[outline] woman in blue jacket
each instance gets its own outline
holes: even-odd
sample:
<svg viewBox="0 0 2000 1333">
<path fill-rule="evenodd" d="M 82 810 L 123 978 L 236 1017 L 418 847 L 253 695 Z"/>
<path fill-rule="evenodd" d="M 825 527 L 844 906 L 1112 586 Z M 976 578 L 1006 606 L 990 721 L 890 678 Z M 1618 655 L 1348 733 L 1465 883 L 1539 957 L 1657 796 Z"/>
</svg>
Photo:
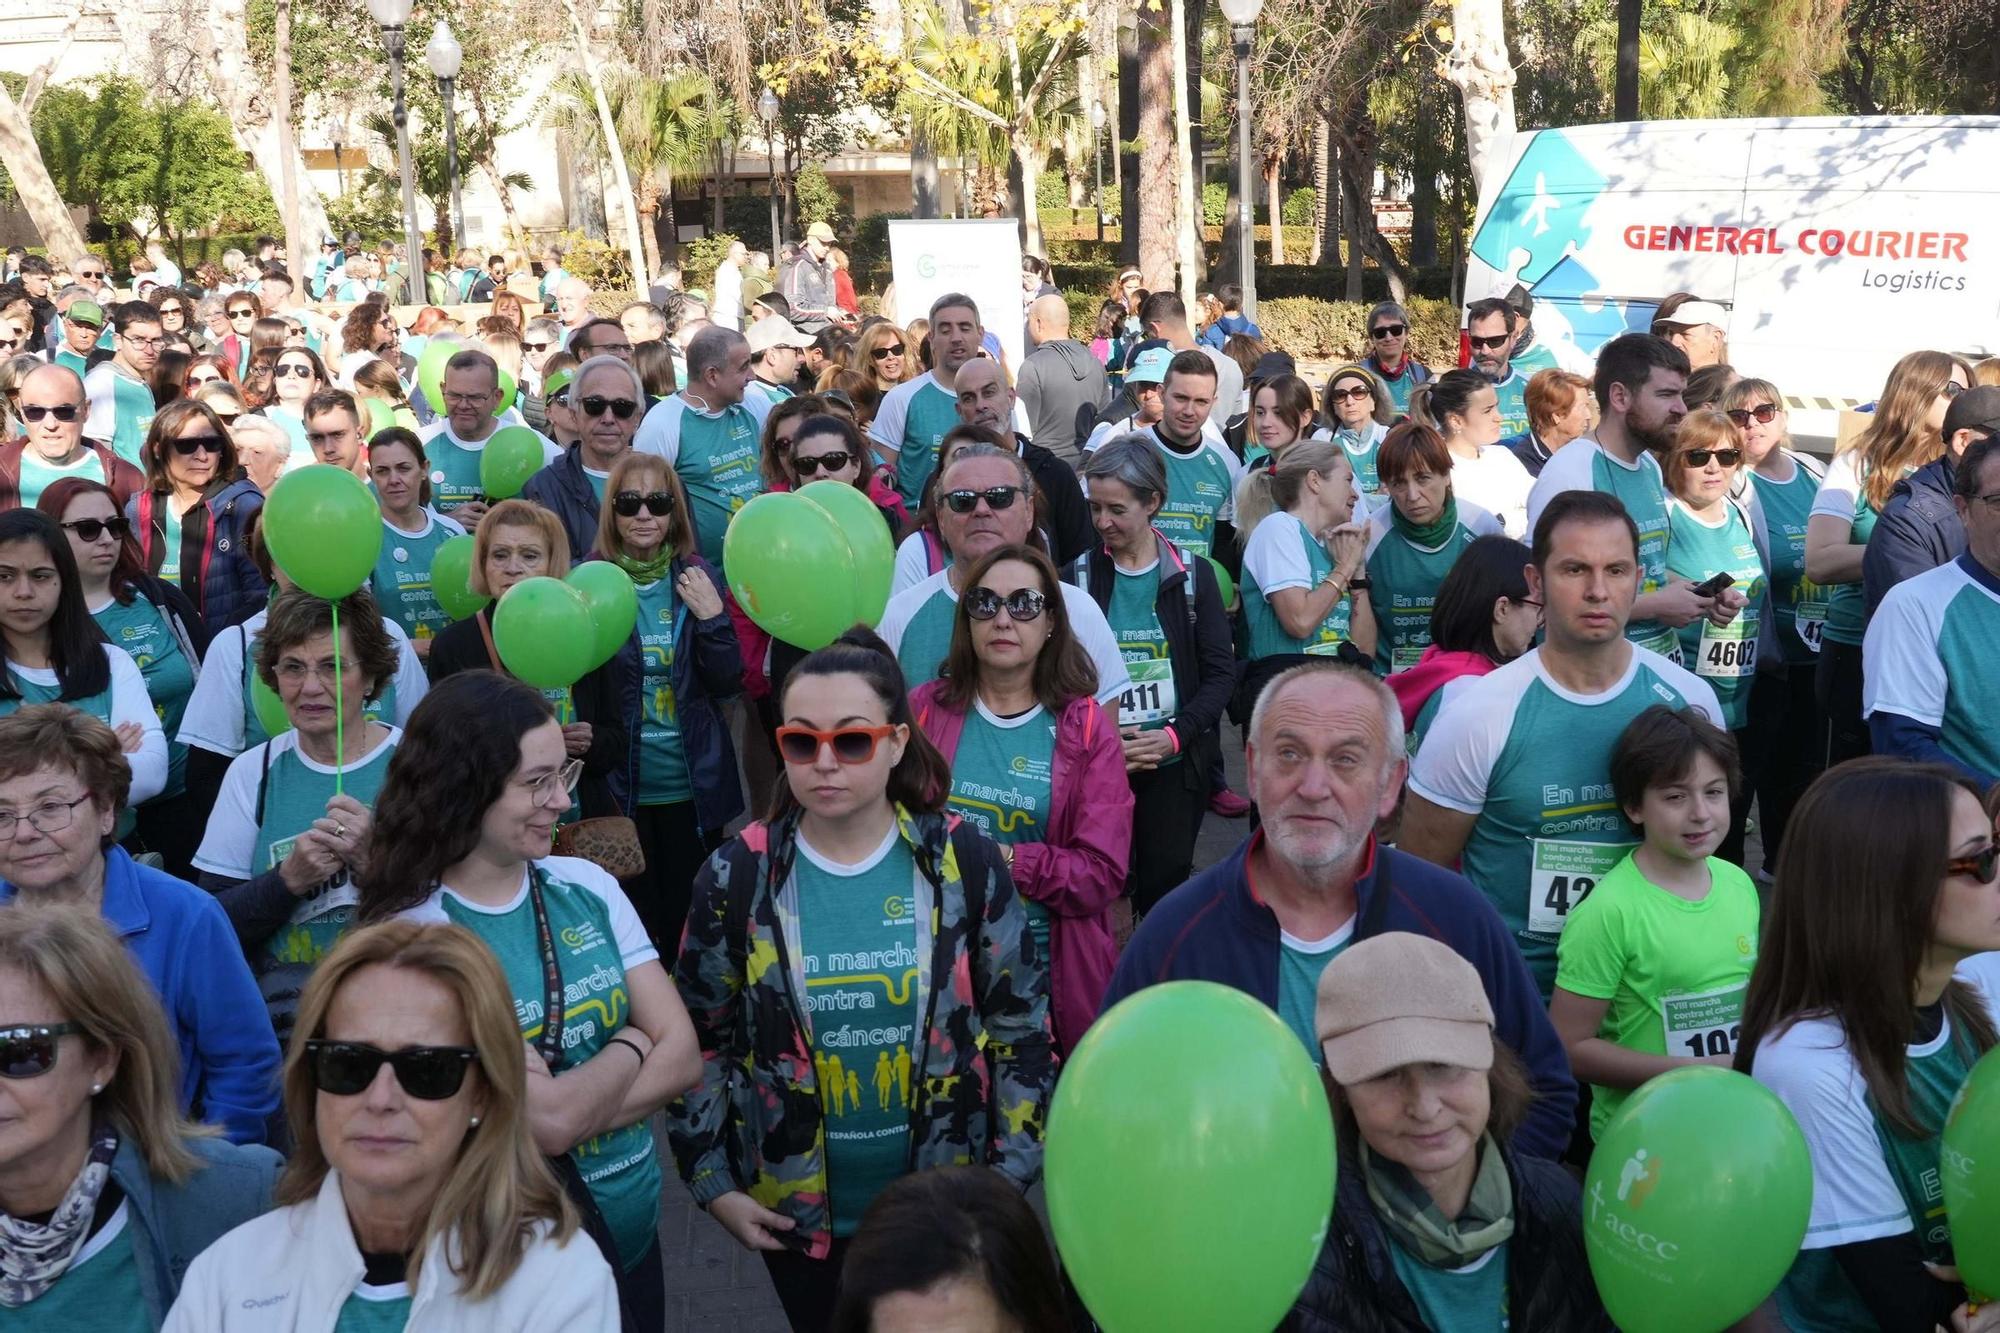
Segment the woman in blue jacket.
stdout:
<svg viewBox="0 0 2000 1333">
<path fill-rule="evenodd" d="M 619 654 L 639 667 L 627 674 L 639 687 L 626 693 L 621 708 L 631 745 L 621 801 L 636 819 L 646 863 L 642 877 L 626 886 L 648 933 L 665 955 L 676 951 L 690 900 L 693 878 L 731 820 L 745 808 L 735 757 L 717 701 L 740 691 L 743 671 L 738 642 L 714 572 L 698 553 L 684 489 L 674 469 L 656 455 L 632 452 L 614 467 L 606 484 L 606 502 L 601 508 L 595 557 L 612 561 L 633 578 L 640 608 L 634 634 Z"/>
<path fill-rule="evenodd" d="M 209 635 L 246 619 L 264 606 L 269 586 L 250 557 L 244 538 L 250 517 L 262 508 L 263 495 L 243 474 L 226 426 L 206 403 L 180 398 L 155 415 L 141 451 L 147 488 L 127 501 L 125 508 L 148 573 L 181 587 L 198 612 Z"/>
</svg>

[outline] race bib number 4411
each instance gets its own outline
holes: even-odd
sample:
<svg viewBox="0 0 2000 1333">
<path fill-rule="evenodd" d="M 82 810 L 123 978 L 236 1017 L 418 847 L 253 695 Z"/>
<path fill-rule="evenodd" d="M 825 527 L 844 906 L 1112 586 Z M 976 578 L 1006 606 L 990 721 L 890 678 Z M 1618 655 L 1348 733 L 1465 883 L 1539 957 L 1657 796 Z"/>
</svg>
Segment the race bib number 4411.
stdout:
<svg viewBox="0 0 2000 1333">
<path fill-rule="evenodd" d="M 1633 844 L 1603 844 L 1547 839 L 1534 839 L 1530 867 L 1527 926 L 1531 932 L 1554 935 L 1561 932 L 1572 909 L 1586 899 L 1600 881 L 1631 849 Z"/>
</svg>

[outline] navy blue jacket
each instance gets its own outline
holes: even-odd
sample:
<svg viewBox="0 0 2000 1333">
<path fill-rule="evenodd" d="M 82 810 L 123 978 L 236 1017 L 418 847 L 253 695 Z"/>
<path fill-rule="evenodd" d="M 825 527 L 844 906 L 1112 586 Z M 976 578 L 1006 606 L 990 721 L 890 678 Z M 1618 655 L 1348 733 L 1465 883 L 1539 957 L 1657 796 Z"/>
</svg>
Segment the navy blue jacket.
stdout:
<svg viewBox="0 0 2000 1333">
<path fill-rule="evenodd" d="M 1524 1155 L 1556 1159 L 1566 1150 L 1574 1127 L 1577 1090 L 1564 1049 L 1542 1005 L 1536 983 L 1504 923 L 1482 893 L 1462 876 L 1373 841 L 1365 870 L 1355 885 L 1357 903 L 1356 940 L 1394 931 L 1416 933 L 1445 943 L 1479 970 L 1496 1017 L 1496 1035 L 1526 1063 L 1537 1100 L 1511 1145 Z M 1209 980 L 1244 990 L 1276 1010 L 1279 996 L 1280 931 L 1274 913 L 1250 893 L 1245 862 L 1260 833 L 1254 833 L 1228 857 L 1168 894 L 1144 919 L 1120 958 L 1103 1003 L 1104 1011 L 1141 988 L 1173 980 Z M 1392 885 L 1386 899 L 1375 893 L 1382 863 L 1390 865 Z"/>
<path fill-rule="evenodd" d="M 209 636 L 245 620 L 266 606 L 270 587 L 250 556 L 244 536 L 251 517 L 261 509 L 264 496 L 249 479 L 240 477 L 213 490 L 200 505 L 191 508 L 183 518 L 180 586 L 192 601 Z M 147 573 L 158 575 L 165 555 L 166 522 L 164 493 L 146 490 L 132 496 L 125 504 L 125 516 L 131 522 Z"/>
<path fill-rule="evenodd" d="M 129 1229 L 140 1291 L 151 1327 L 160 1328 L 177 1297 L 183 1277 L 194 1259 L 224 1234 L 270 1210 L 282 1159 L 271 1149 L 256 1145 L 237 1145 L 213 1138 L 193 1137 L 183 1143 L 198 1160 L 196 1172 L 179 1186 L 153 1175 L 136 1143 L 122 1135 L 109 1171 L 126 1196 Z"/>
<path fill-rule="evenodd" d="M 1871 618 L 1890 589 L 1903 581 L 1958 558 L 1967 549 L 1966 531 L 1953 502 L 1955 467 L 1951 457 L 1943 455 L 1897 483 L 1865 546 L 1863 577 L 1866 615 Z"/>
<path fill-rule="evenodd" d="M 717 700 L 740 693 L 743 673 L 740 648 L 727 608 L 713 618 L 697 621 L 682 602 L 677 608 L 674 629 L 673 685 L 675 708 L 691 782 L 697 824 L 704 834 L 720 834 L 745 807 L 733 745 Z M 618 806 L 629 815 L 639 791 L 644 672 L 640 636 L 636 629 L 612 660 L 623 688 L 617 703 L 628 743 L 623 771 L 609 774 L 607 780 Z M 725 586 L 713 568 L 698 555 L 675 556 L 665 577 L 676 580 L 691 567 L 705 572 L 720 592 Z"/>
<path fill-rule="evenodd" d="M 601 505 L 581 460 L 581 443 L 568 445 L 561 457 L 535 473 L 522 488 L 521 497 L 549 510 L 558 517 L 569 540 L 572 564 L 581 562 L 596 544 Z"/>
</svg>

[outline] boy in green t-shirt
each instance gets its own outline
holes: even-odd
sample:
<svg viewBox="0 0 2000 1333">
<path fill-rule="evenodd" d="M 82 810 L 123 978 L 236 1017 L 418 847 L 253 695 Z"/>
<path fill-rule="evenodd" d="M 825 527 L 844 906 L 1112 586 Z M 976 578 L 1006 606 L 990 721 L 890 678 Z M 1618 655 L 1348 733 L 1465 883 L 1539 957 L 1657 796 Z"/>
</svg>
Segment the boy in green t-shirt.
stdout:
<svg viewBox="0 0 2000 1333">
<path fill-rule="evenodd" d="M 1633 718 L 1614 747 L 1610 768 L 1614 798 L 1644 839 L 1572 911 L 1558 945 L 1558 963 L 1550 1014 L 1578 1080 L 1591 1084 L 1591 1135 L 1598 1140 L 1631 1091 L 1658 1075 L 1695 1061 L 1728 1068 L 1737 1046 L 1744 996 L 1757 953 L 1760 905 L 1754 884 L 1740 867 L 1711 856 L 1730 828 L 1730 804 L 1740 780 L 1734 739 L 1697 711 L 1655 705 Z"/>
</svg>

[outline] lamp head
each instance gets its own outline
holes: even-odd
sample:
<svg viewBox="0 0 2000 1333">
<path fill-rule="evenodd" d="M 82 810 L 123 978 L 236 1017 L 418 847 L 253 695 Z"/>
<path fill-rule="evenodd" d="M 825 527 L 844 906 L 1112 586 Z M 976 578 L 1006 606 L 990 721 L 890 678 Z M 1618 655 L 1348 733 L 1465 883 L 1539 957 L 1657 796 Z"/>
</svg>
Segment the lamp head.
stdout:
<svg viewBox="0 0 2000 1333">
<path fill-rule="evenodd" d="M 1242 28 L 1255 24 L 1261 12 L 1263 0 L 1221 0 L 1220 7 L 1227 22 L 1234 28 Z"/>
<path fill-rule="evenodd" d="M 426 60 L 433 75 L 440 79 L 455 79 L 460 71 L 463 59 L 463 50 L 447 23 L 441 21 L 437 25 L 425 49 Z"/>
<path fill-rule="evenodd" d="M 771 88 L 765 87 L 757 99 L 757 109 L 759 117 L 768 125 L 775 121 L 780 111 L 779 99 Z"/>
<path fill-rule="evenodd" d="M 385 28 L 402 28 L 407 23 L 413 8 L 413 0 L 367 0 L 368 11 L 376 23 Z"/>
</svg>

